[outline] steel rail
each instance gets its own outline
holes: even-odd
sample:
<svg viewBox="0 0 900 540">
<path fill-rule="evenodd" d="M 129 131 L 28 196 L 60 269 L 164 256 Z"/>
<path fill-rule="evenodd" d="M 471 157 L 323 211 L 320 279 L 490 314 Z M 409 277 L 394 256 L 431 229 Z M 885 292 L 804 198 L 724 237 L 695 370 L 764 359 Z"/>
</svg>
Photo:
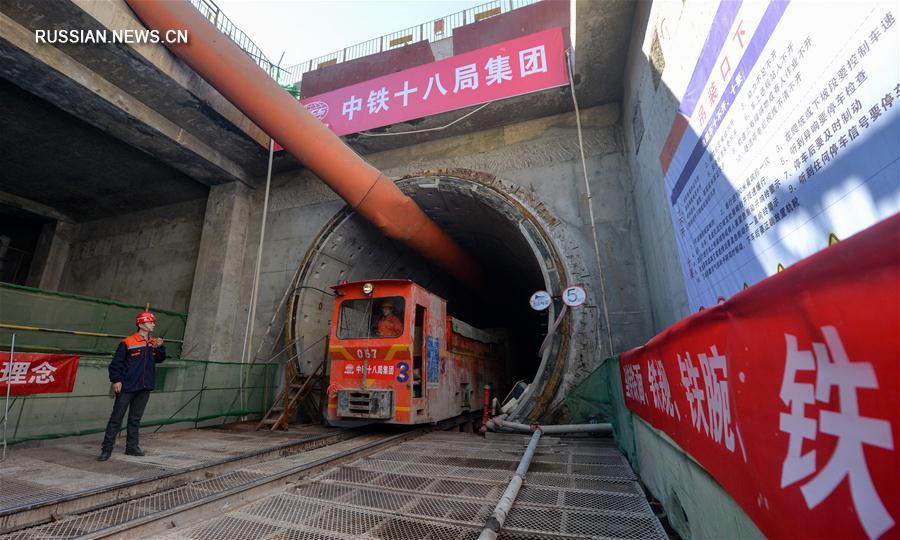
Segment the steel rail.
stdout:
<svg viewBox="0 0 900 540">
<path fill-rule="evenodd" d="M 245 504 L 264 495 L 272 490 L 272 484 L 282 481 L 294 475 L 308 475 L 351 458 L 356 459 L 372 453 L 383 448 L 424 434 L 431 431 L 445 429 L 471 420 L 472 415 L 463 415 L 439 423 L 435 426 L 431 425 L 392 435 L 306 463 L 285 469 L 241 485 L 165 510 L 136 519 L 79 536 L 79 538 L 92 539 L 115 537 L 130 538 L 149 535 L 160 531 L 152 528 L 159 525 L 160 530 L 170 528 L 171 518 L 179 515 L 198 518 L 205 508 L 218 503 L 231 507 L 231 503 L 238 501 Z M 164 520 L 170 520 L 164 524 L 159 523 Z"/>
<path fill-rule="evenodd" d="M 200 472 L 209 473 L 213 471 L 227 473 L 249 463 L 254 463 L 285 455 L 293 450 L 297 453 L 343 442 L 369 433 L 369 427 L 363 427 L 316 435 L 278 444 L 211 463 L 204 463 L 146 478 L 137 478 L 113 484 L 91 488 L 38 502 L 0 509 L 0 522 L 16 519 L 13 528 L 0 530 L 1 535 L 24 529 L 40 526 L 56 519 L 60 514 L 69 515 L 82 514 L 120 503 L 124 503 L 139 498 L 182 486 L 188 483 Z"/>
</svg>

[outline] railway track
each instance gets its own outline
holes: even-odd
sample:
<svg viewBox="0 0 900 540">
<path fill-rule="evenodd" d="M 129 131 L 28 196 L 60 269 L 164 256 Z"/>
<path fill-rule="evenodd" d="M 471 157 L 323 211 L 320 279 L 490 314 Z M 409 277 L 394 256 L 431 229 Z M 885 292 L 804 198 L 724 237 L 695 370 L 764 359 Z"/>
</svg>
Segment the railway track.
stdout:
<svg viewBox="0 0 900 540">
<path fill-rule="evenodd" d="M 108 502 L 103 505 L 84 497 L 78 510 L 77 500 L 67 501 L 74 509 L 64 515 L 52 514 L 51 522 L 16 530 L 0 537 L 4 539 L 64 538 L 130 538 L 151 536 L 175 527 L 205 519 L 249 503 L 297 479 L 350 460 L 354 460 L 436 429 L 447 429 L 471 420 L 468 415 L 442 422 L 437 425 L 390 433 L 377 433 L 371 430 L 349 430 L 329 443 L 325 436 L 318 442 L 306 441 L 303 448 L 281 448 L 276 455 L 267 455 L 187 472 L 165 479 L 165 483 L 145 482 L 141 484 L 115 487 L 92 495 Z M 181 485 L 159 489 L 181 481 Z M 117 498 L 110 501 L 112 492 Z"/>
<path fill-rule="evenodd" d="M 135 474 L 133 462 L 127 463 L 125 475 L 131 474 L 136 476 L 114 483 L 105 483 L 91 487 L 62 492 L 51 489 L 40 492 L 18 489 L 14 480 L 8 475 L 0 479 L 4 490 L 3 506 L 0 510 L 0 535 L 58 520 L 62 517 L 83 513 L 113 504 L 179 487 L 192 482 L 224 474 L 248 465 L 337 443 L 366 433 L 365 427 L 310 434 L 300 432 L 292 439 L 273 444 L 264 440 L 248 446 L 248 438 L 238 435 L 237 450 L 212 460 L 208 451 L 200 452 L 193 465 L 177 467 L 154 474 Z M 101 468 L 83 468 L 84 452 L 76 448 L 73 454 L 74 462 L 70 468 L 58 470 L 59 474 L 70 475 L 79 470 L 88 477 L 93 473 L 103 474 Z M 161 454 L 160 459 L 178 458 L 180 452 L 188 451 L 192 445 L 177 445 Z M 23 479 L 40 481 L 40 478 L 33 478 L 28 474 L 36 467 L 40 469 L 40 462 L 22 468 Z M 200 439 L 214 446 L 221 444 L 223 439 L 215 437 L 211 439 Z M 88 464 L 94 464 L 94 447 L 87 456 Z"/>
<path fill-rule="evenodd" d="M 530 436 L 515 434 L 490 434 L 487 438 L 465 433 L 452 433 L 445 431 L 472 418 L 460 417 L 436 425 L 403 431 L 358 433 L 338 442 L 287 455 L 241 463 L 227 470 L 210 471 L 180 486 L 112 503 L 92 510 L 63 516 L 50 523 L 18 530 L 0 538 L 164 538 L 168 540 L 217 540 L 221 538 L 331 540 L 475 540 L 511 479 Z M 510 540 L 619 538 L 638 539 L 667 537 L 627 461 L 610 438 L 560 437 L 546 436 L 541 438 L 521 491 L 498 537 Z"/>
<path fill-rule="evenodd" d="M 514 434 L 489 434 L 486 438 L 473 434 L 435 431 L 373 452 L 365 457 L 332 464 L 256 501 L 202 521 L 155 534 L 166 540 L 217 540 L 225 537 L 270 540 L 476 540 L 514 474 L 530 436 Z M 523 486 L 499 533 L 500 540 L 584 540 L 600 538 L 666 539 L 665 531 L 653 512 L 631 468 L 611 438 L 543 436 L 540 440 Z"/>
</svg>

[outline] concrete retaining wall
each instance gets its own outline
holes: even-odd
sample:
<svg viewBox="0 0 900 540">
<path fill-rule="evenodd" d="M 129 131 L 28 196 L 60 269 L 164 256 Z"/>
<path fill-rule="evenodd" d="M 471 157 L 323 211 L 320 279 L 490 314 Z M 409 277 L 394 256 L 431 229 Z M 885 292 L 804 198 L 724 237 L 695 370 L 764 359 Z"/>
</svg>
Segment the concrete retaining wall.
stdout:
<svg viewBox="0 0 900 540">
<path fill-rule="evenodd" d="M 148 302 L 153 306 L 179 311 L 187 311 L 198 253 L 206 200 L 201 199 L 110 218 L 82 223 L 77 226 L 69 249 L 59 290 L 142 305 Z"/>
<path fill-rule="evenodd" d="M 623 132 L 627 159 L 633 180 L 632 191 L 646 268 L 653 315 L 653 330 L 658 332 L 688 315 L 689 309 L 660 163 L 659 155 L 677 111 L 679 102 L 671 88 L 671 80 L 677 78 L 675 73 L 690 72 L 694 65 L 683 61 L 696 51 L 677 49 L 673 37 L 686 31 L 692 36 L 703 35 L 716 6 L 699 2 L 685 9 L 704 13 L 682 13 L 682 3 L 657 3 L 641 2 L 637 10 L 626 72 L 625 96 L 623 102 Z M 703 40 L 695 40 L 698 48 Z M 684 27 L 678 26 L 684 18 Z"/>
<path fill-rule="evenodd" d="M 659 156 L 678 109 L 680 96 L 690 77 L 703 40 L 696 37 L 706 35 L 718 4 L 699 2 L 641 2 L 637 7 L 626 73 L 623 127 L 625 154 L 632 180 L 631 195 L 634 202 L 653 318 L 653 332 L 657 333 L 690 314 Z M 708 473 L 664 434 L 627 412 L 619 390 L 620 423 L 630 425 L 631 437 L 621 437 L 629 447 L 633 464 L 651 493 L 663 503 L 672 526 L 685 538 L 757 538 L 763 535 L 740 507 Z M 617 364 L 612 387 L 621 390 Z"/>
</svg>

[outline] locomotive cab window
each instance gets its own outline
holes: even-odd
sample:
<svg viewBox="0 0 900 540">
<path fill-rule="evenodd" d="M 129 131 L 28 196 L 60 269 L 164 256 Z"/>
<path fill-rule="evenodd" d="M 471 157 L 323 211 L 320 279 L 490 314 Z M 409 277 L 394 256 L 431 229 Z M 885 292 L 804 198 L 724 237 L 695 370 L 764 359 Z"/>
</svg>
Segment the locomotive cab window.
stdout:
<svg viewBox="0 0 900 540">
<path fill-rule="evenodd" d="M 404 325 L 405 302 L 403 297 L 371 298 L 346 300 L 341 303 L 338 331 L 338 338 L 344 339 L 390 338 L 402 336 Z"/>
</svg>

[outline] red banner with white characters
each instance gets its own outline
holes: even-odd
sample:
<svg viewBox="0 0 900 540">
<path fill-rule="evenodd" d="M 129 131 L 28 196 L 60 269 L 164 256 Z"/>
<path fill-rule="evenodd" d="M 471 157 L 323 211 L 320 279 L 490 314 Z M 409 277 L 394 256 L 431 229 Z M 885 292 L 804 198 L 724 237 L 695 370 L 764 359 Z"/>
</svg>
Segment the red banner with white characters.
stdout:
<svg viewBox="0 0 900 540">
<path fill-rule="evenodd" d="M 73 391 L 80 356 L 74 355 L 44 354 L 30 353 L 15 353 L 11 362 L 9 352 L 0 352 L 0 396 L 6 396 L 8 384 L 12 395 L 25 395 L 45 393 L 68 393 Z"/>
<path fill-rule="evenodd" d="M 436 114 L 568 84 L 568 76 L 561 28 L 554 28 L 395 73 L 315 96 L 305 98 L 301 102 L 309 111 L 339 136 Z"/>
<path fill-rule="evenodd" d="M 367 379 L 393 380 L 398 376 L 403 376 L 403 365 L 398 366 L 397 362 L 388 362 L 373 360 L 366 362 Z M 364 363 L 361 359 L 351 361 L 343 361 L 343 367 L 340 367 L 342 375 L 346 378 L 352 378 L 355 376 L 361 380 Z M 337 360 L 339 366 L 341 361 Z M 408 365 L 405 362 L 400 364 Z"/>
<path fill-rule="evenodd" d="M 654 427 L 663 431 L 713 475 L 767 536 L 775 538 L 900 538 L 900 438 L 900 219 L 899 214 L 810 257 L 715 306 L 679 322 L 645 344 L 619 357 L 627 407 Z"/>
</svg>

